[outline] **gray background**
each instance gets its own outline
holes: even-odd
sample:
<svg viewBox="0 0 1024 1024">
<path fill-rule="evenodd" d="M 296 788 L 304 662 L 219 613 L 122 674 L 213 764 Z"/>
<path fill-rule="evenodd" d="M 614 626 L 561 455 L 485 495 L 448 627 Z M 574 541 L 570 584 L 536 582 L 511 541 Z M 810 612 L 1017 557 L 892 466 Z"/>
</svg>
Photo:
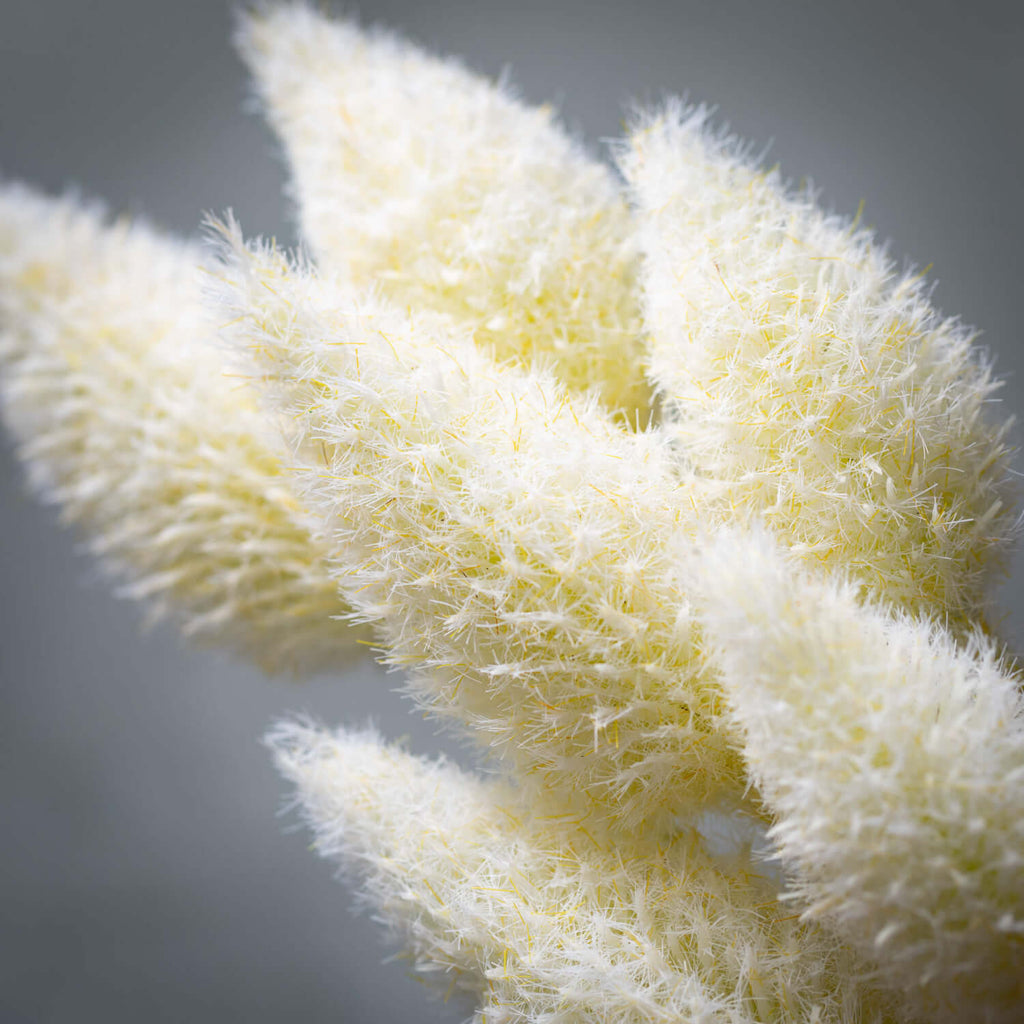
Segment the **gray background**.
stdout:
<svg viewBox="0 0 1024 1024">
<path fill-rule="evenodd" d="M 349 915 L 350 897 L 277 814 L 284 791 L 257 739 L 282 712 L 304 708 L 331 722 L 375 716 L 389 734 L 411 733 L 416 749 L 434 750 L 438 743 L 374 668 L 300 685 L 271 680 L 211 653 L 189 651 L 164 627 L 142 635 L 138 609 L 117 601 L 53 514 L 29 500 L 7 443 L 0 460 L 0 563 L 4 588 L 0 636 L 0 1021 L 231 1021 L 456 1022 L 470 1007 L 430 1001 L 402 963 L 388 963 L 375 923 Z M 1009 382 L 1004 401 L 1021 411 L 1019 321 L 1022 229 L 1020 100 L 1024 92 L 1024 18 L 986 5 L 849 3 L 427 3 L 366 1 L 361 12 L 493 75 L 508 65 L 528 100 L 556 99 L 570 122 L 594 143 L 619 133 L 625 101 L 679 93 L 716 104 L 738 134 L 770 148 L 789 176 L 810 176 L 831 208 L 852 214 L 860 202 L 895 254 L 934 265 L 937 303 L 982 328 Z M 262 122 L 242 113 L 245 78 L 227 43 L 230 9 L 218 0 L 0 0 L 0 172 L 57 191 L 69 184 L 180 232 L 193 232 L 202 211 L 234 207 L 246 231 L 294 239 L 281 196 L 282 163 Z M 1020 642 L 1023 569 L 1006 588 L 1007 632 Z"/>
</svg>

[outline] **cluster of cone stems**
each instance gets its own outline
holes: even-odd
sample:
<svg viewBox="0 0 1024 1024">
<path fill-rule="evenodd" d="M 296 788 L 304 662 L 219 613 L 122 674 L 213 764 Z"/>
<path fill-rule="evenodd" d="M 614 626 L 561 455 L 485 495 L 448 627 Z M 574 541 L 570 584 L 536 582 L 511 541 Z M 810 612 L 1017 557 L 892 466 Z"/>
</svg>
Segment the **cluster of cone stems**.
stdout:
<svg viewBox="0 0 1024 1024">
<path fill-rule="evenodd" d="M 245 239 L 231 218 L 208 224 L 205 248 L 12 183 L 0 189 L 0 397 L 33 486 L 83 532 L 127 593 L 202 642 L 224 646 L 272 671 L 335 672 L 370 649 L 400 672 L 420 707 L 478 742 L 486 773 L 413 756 L 372 732 L 285 721 L 268 740 L 324 855 L 336 861 L 440 988 L 476 992 L 479 1024 L 581 1022 L 744 1024 L 1018 1021 L 1024 1011 L 1024 701 L 1019 678 L 986 627 L 987 594 L 1017 529 L 1009 447 L 990 369 L 965 328 L 933 310 L 921 280 L 896 270 L 864 229 L 826 213 L 710 125 L 705 111 L 671 103 L 637 116 L 611 167 L 589 156 L 543 109 L 522 105 L 509 90 L 388 35 L 287 3 L 240 16 L 237 43 L 288 156 L 305 249 L 295 257 Z"/>
</svg>

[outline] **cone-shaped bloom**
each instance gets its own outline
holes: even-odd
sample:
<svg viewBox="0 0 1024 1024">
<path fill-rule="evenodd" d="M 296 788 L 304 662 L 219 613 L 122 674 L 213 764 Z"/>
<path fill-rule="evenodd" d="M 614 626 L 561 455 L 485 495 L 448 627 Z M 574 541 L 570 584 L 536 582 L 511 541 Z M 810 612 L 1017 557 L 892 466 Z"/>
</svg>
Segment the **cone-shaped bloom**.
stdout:
<svg viewBox="0 0 1024 1024">
<path fill-rule="evenodd" d="M 290 438 L 306 505 L 323 516 L 332 570 L 352 608 L 377 627 L 389 662 L 411 668 L 414 687 L 436 712 L 460 721 L 515 767 L 526 782 L 565 801 L 583 800 L 594 828 L 660 827 L 694 800 L 739 797 L 745 782 L 722 726 L 718 693 L 695 646 L 692 610 L 679 583 L 697 518 L 686 487 L 680 485 L 660 434 L 625 432 L 592 402 L 575 399 L 547 376 L 495 363 L 445 320 L 414 318 L 369 300 L 339 303 L 331 284 L 268 250 L 246 250 L 235 228 L 225 228 L 230 249 L 219 273 L 223 322 L 244 351 Z"/>
<path fill-rule="evenodd" d="M 771 834 L 786 862 L 800 870 L 793 888 L 808 917 L 830 921 L 839 936 L 876 959 L 895 986 L 914 994 L 935 1020 L 964 1021 L 967 1005 L 980 1021 L 1018 1021 L 1024 1000 L 1024 706 L 1020 678 L 1008 672 L 986 640 L 963 648 L 929 621 L 889 615 L 873 605 L 859 603 L 855 586 L 814 579 L 788 561 L 768 537 L 729 535 L 708 546 L 700 557 L 704 623 L 723 670 L 723 685 L 744 738 L 744 749 L 754 780 L 777 820 Z"/>
<path fill-rule="evenodd" d="M 229 376 L 202 307 L 201 254 L 196 247 L 171 241 L 138 224 L 120 221 L 108 226 L 101 212 L 66 200 L 49 200 L 21 186 L 7 186 L 0 194 L 0 394 L 6 421 L 17 437 L 36 489 L 61 506 L 64 518 L 87 531 L 97 554 L 126 582 L 126 593 L 146 600 L 154 614 L 175 613 L 187 633 L 204 642 L 223 644 L 270 669 L 328 670 L 347 660 L 359 635 L 330 618 L 346 612 L 280 462 L 283 449 L 242 382 Z"/>
<path fill-rule="evenodd" d="M 448 313 L 500 358 L 515 357 L 526 363 L 542 358 L 572 389 L 597 389 L 608 408 L 624 413 L 629 423 L 648 414 L 648 390 L 643 374 L 634 238 L 629 212 L 609 168 L 589 158 L 553 121 L 550 109 L 523 106 L 505 87 L 470 73 L 456 62 L 437 59 L 382 31 L 367 33 L 353 24 L 331 21 L 301 2 L 242 17 L 237 39 L 269 118 L 282 139 L 291 165 L 304 236 L 320 263 L 346 275 L 358 286 L 373 284 L 398 305 Z"/>
<path fill-rule="evenodd" d="M 670 105 L 662 115 L 644 120 L 620 156 L 634 195 L 644 258 L 645 315 L 651 338 L 651 371 L 681 448 L 734 517 L 759 515 L 796 549 L 827 566 L 855 574 L 885 600 L 952 620 L 979 613 L 988 569 L 1003 555 L 1015 525 L 1004 424 L 991 423 L 987 408 L 996 387 L 965 329 L 933 311 L 920 278 L 898 274 L 864 231 L 821 212 L 808 195 L 788 195 L 777 173 L 762 173 L 733 141 L 708 129 L 705 112 Z"/>
<path fill-rule="evenodd" d="M 421 969 L 451 973 L 449 984 L 483 992 L 480 1023 L 557 1021 L 576 1024 L 671 1024 L 693 1020 L 709 1024 L 763 1024 L 777 1020 L 856 1024 L 898 1020 L 890 1003 L 857 978 L 859 964 L 813 925 L 803 924 L 773 896 L 772 884 L 758 873 L 748 851 L 739 851 L 724 871 L 707 856 L 695 834 L 685 830 L 653 857 L 638 856 L 627 844 L 600 844 L 579 830 L 574 838 L 531 815 L 527 805 L 510 787 L 484 783 L 447 764 L 427 762 L 384 745 L 372 733 L 325 733 L 300 724 L 285 724 L 270 735 L 280 769 L 296 785 L 297 798 L 323 856 L 335 859 L 361 884 L 364 901 L 408 937 Z"/>
<path fill-rule="evenodd" d="M 276 666 L 329 667 L 350 648 L 344 614 L 371 625 L 386 662 L 407 669 L 419 702 L 496 753 L 507 777 L 491 783 L 384 748 L 374 737 L 283 727 L 273 744 L 326 853 L 364 878 L 367 900 L 411 942 L 420 962 L 481 993 L 479 1021 L 725 1024 L 1018 1019 L 1024 938 L 1021 687 L 975 633 L 984 583 L 1012 531 L 1003 428 L 986 420 L 994 386 L 963 330 L 936 315 L 917 282 L 897 276 L 864 234 L 819 212 L 678 108 L 644 123 L 622 158 L 638 210 L 628 212 L 609 172 L 586 159 L 549 118 L 454 65 L 292 3 L 241 18 L 239 41 L 292 162 L 303 227 L 318 269 L 244 243 L 233 226 L 200 294 L 196 250 L 16 188 L 0 193 L 0 360 L 3 406 L 35 479 L 142 596 L 178 612 L 187 630 Z M 640 358 L 635 254 L 642 248 L 650 366 Z M 769 873 L 756 855 L 771 813 L 781 862 Z M 648 369 L 667 422 L 638 431 L 649 401 Z M 872 986 L 911 996 L 897 1014 Z"/>
</svg>

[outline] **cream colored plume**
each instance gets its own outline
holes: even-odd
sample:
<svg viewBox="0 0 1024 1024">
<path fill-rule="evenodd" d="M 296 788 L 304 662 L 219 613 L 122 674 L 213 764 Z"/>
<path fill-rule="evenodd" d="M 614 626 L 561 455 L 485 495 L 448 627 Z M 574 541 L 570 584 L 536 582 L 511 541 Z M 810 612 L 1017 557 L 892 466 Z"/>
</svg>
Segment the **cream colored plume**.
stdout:
<svg viewBox="0 0 1024 1024">
<path fill-rule="evenodd" d="M 651 339 L 651 372 L 682 455 L 699 468 L 707 487 L 734 519 L 761 518 L 796 550 L 823 567 L 853 573 L 885 601 L 961 622 L 981 612 L 993 569 L 998 569 L 1016 529 L 1015 495 L 1005 433 L 990 414 L 997 383 L 965 328 L 931 308 L 921 276 L 899 274 L 865 231 L 818 208 L 807 193 L 789 193 L 777 172 L 763 173 L 734 141 L 709 128 L 706 111 L 670 104 L 663 113 L 643 119 L 619 157 L 637 205 L 637 226 L 643 251 L 645 316 Z"/>
<path fill-rule="evenodd" d="M 236 229 L 226 228 L 228 251 L 216 276 L 226 334 L 248 355 L 238 370 L 260 381 L 290 443 L 304 502 L 322 517 L 332 573 L 360 618 L 375 625 L 389 663 L 409 668 L 410 684 L 431 711 L 461 723 L 563 812 L 577 805 L 592 829 L 661 830 L 679 814 L 712 800 L 740 803 L 745 782 L 741 763 L 723 728 L 718 690 L 694 643 L 693 612 L 680 580 L 698 523 L 689 492 L 676 478 L 661 435 L 626 432 L 592 402 L 578 400 L 548 377 L 495 363 L 445 319 L 415 317 L 337 288 L 267 250 L 246 250 Z"/>
<path fill-rule="evenodd" d="M 769 537 L 726 535 L 707 547 L 700 557 L 702 621 L 713 646 L 753 779 L 776 819 L 770 834 L 785 861 L 798 870 L 791 887 L 797 904 L 874 959 L 894 988 L 911 993 L 935 1021 L 1016 1022 L 1024 1005 L 1024 703 L 1020 678 L 1001 662 L 991 642 L 979 636 L 960 647 L 935 624 L 887 612 L 860 599 L 854 586 L 814 578 L 788 561 Z"/>
<path fill-rule="evenodd" d="M 992 375 L 964 328 L 936 313 L 918 279 L 897 274 L 866 232 L 823 213 L 678 104 L 644 118 L 618 155 L 628 188 L 562 133 L 549 112 L 398 39 L 288 3 L 241 16 L 238 41 L 291 163 L 307 255 L 290 257 L 219 222 L 214 256 L 14 186 L 0 192 L 0 367 L 4 413 L 38 488 L 59 503 L 136 595 L 177 614 L 187 631 L 273 666 L 334 667 L 369 635 L 425 711 L 453 725 L 491 756 L 488 779 L 401 752 L 375 735 L 282 724 L 270 742 L 325 856 L 337 860 L 427 974 L 478 996 L 478 1023 L 1009 1024 L 1024 1015 L 1024 734 L 1020 680 L 986 633 L 987 588 L 1016 532 L 1015 487 Z"/>
<path fill-rule="evenodd" d="M 421 971 L 442 973 L 441 984 L 481 993 L 480 1022 L 559 1021 L 568 1024 L 674 1024 L 680 1020 L 750 1024 L 778 1020 L 868 1024 L 898 1021 L 894 1004 L 857 977 L 863 966 L 815 926 L 804 924 L 773 896 L 773 886 L 745 849 L 721 865 L 711 861 L 693 830 L 683 830 L 655 856 L 638 856 L 619 842 L 599 842 L 582 829 L 570 836 L 555 821 L 534 815 L 528 801 L 504 784 L 485 784 L 448 764 L 428 762 L 386 745 L 374 733 L 328 733 L 300 723 L 285 723 L 268 737 L 280 769 L 295 785 L 302 811 L 315 833 L 317 851 L 348 866 L 369 906 L 388 917 L 411 946 Z"/>
<path fill-rule="evenodd" d="M 310 521 L 296 499 L 281 460 L 284 448 L 241 381 L 231 376 L 202 307 L 201 254 L 198 248 L 158 236 L 144 225 L 122 220 L 109 224 L 100 210 L 44 197 L 22 186 L 7 186 L 0 191 L 0 389 L 5 421 L 17 438 L 36 490 L 61 507 L 63 517 L 89 534 L 93 550 L 124 584 L 125 594 L 144 600 L 154 616 L 173 612 L 187 634 L 205 643 L 224 645 L 270 669 L 306 672 L 339 668 L 359 649 L 360 634 L 331 618 L 347 611 L 328 575 L 323 549 L 310 536 Z"/>
<path fill-rule="evenodd" d="M 578 390 L 596 389 L 608 407 L 633 423 L 649 414 L 649 390 L 643 375 L 635 243 L 628 209 L 607 166 L 590 158 L 554 123 L 551 109 L 521 105 L 504 84 L 489 82 L 453 61 L 440 60 L 381 30 L 365 32 L 349 22 L 329 22 L 305 4 L 285 4 L 241 20 L 238 41 L 270 120 L 282 138 L 292 169 L 303 234 L 320 263 L 348 276 L 356 286 L 373 285 L 394 304 L 447 313 L 498 357 L 549 364 L 566 384 Z"/>
</svg>

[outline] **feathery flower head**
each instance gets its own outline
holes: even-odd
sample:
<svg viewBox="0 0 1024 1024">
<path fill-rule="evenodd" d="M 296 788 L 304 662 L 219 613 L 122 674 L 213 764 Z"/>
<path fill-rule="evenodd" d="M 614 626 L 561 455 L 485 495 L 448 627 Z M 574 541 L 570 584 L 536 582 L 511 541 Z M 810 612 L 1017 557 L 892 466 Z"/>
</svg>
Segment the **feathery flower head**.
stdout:
<svg viewBox="0 0 1024 1024">
<path fill-rule="evenodd" d="M 268 739 L 325 856 L 337 860 L 426 971 L 478 994 L 481 1022 L 776 1022 L 1015 1021 L 1024 1007 L 1024 711 L 1019 680 L 983 630 L 987 586 L 1016 532 L 1006 424 L 993 415 L 994 377 L 964 328 L 936 313 L 920 280 L 897 273 L 867 232 L 821 211 L 708 125 L 706 113 L 673 103 L 640 118 L 616 154 L 625 184 L 560 130 L 549 109 L 529 109 L 507 89 L 395 39 L 287 2 L 240 17 L 237 42 L 288 156 L 307 255 L 294 257 L 246 240 L 232 219 L 213 224 L 213 253 L 16 185 L 0 190 L 0 401 L 36 488 L 91 537 L 97 554 L 155 614 L 177 614 L 185 631 L 276 668 L 305 672 L 344 664 L 368 635 L 423 709 L 476 741 L 496 770 L 488 777 L 410 755 L 372 733 L 285 722 Z"/>
</svg>

